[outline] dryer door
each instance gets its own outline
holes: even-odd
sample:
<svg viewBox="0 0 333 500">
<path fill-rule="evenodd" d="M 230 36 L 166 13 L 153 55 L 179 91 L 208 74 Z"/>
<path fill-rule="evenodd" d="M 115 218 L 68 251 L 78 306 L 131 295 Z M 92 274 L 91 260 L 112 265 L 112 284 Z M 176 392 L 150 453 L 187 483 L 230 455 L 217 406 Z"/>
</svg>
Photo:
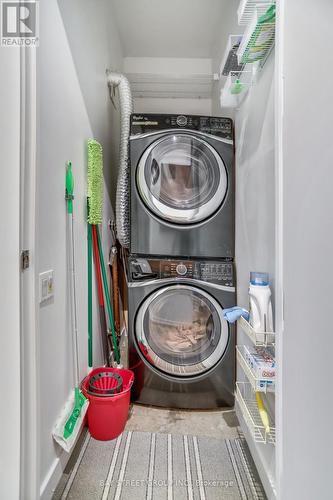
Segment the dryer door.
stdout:
<svg viewBox="0 0 333 500">
<path fill-rule="evenodd" d="M 158 217 L 168 222 L 179 224 L 191 224 L 200 222 L 212 216 L 222 204 L 227 192 L 228 184 L 226 168 L 221 158 L 213 147 L 207 142 L 193 134 L 175 133 L 158 140 L 149 146 L 140 159 L 136 173 L 137 179 L 137 186 L 141 197 L 146 206 Z"/>
<path fill-rule="evenodd" d="M 214 298 L 206 292 L 198 288 L 188 285 L 179 284 L 165 287 L 148 296 L 140 307 L 136 318 L 135 331 L 137 345 L 145 360 L 156 369 L 169 375 L 177 377 L 191 377 L 201 375 L 215 366 L 222 358 L 228 344 L 229 336 L 229 327 L 222 315 L 222 308 Z"/>
</svg>

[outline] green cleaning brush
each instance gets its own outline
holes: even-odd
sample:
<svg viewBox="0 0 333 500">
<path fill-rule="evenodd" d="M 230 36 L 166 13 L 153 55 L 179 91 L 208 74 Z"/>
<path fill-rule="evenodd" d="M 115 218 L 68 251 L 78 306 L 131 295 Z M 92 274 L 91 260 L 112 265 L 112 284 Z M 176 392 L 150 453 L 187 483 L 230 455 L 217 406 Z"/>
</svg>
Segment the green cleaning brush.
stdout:
<svg viewBox="0 0 333 500">
<path fill-rule="evenodd" d="M 103 195 L 103 164 L 102 147 L 96 140 L 90 139 L 87 141 L 88 153 L 88 194 L 87 192 L 88 200 L 88 223 L 92 225 L 97 225 L 102 223 Z"/>
</svg>

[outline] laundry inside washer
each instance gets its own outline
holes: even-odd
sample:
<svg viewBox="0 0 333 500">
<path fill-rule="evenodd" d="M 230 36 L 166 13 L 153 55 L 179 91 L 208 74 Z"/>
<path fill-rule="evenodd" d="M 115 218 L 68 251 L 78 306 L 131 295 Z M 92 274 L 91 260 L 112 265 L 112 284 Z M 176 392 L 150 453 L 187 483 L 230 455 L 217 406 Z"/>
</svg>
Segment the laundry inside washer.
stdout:
<svg viewBox="0 0 333 500">
<path fill-rule="evenodd" d="M 215 333 L 214 322 L 213 318 L 214 312 L 209 301 L 201 294 L 187 287 L 182 288 L 178 287 L 176 294 L 174 289 L 170 289 L 164 293 L 158 295 L 150 302 L 150 306 L 146 313 L 146 317 L 144 321 L 144 326 L 146 333 L 149 337 L 149 344 L 153 346 L 154 351 L 159 353 L 162 359 L 173 362 L 176 357 L 181 358 L 183 365 L 191 365 L 197 361 L 204 358 L 207 352 L 214 349 L 214 341 L 213 337 Z"/>
</svg>

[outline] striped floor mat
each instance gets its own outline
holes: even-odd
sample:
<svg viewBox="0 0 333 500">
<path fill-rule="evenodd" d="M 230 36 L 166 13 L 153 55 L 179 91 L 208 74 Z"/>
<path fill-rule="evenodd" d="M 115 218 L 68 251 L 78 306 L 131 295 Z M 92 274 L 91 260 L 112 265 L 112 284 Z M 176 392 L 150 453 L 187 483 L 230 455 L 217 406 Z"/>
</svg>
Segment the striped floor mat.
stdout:
<svg viewBox="0 0 333 500">
<path fill-rule="evenodd" d="M 123 433 L 117 440 L 106 442 L 93 440 L 88 432 L 83 436 L 80 447 L 76 452 L 75 458 L 67 467 L 54 495 L 53 500 L 176 500 L 253 500 L 266 499 L 256 470 L 244 439 L 223 440 L 206 437 L 128 431 Z"/>
</svg>

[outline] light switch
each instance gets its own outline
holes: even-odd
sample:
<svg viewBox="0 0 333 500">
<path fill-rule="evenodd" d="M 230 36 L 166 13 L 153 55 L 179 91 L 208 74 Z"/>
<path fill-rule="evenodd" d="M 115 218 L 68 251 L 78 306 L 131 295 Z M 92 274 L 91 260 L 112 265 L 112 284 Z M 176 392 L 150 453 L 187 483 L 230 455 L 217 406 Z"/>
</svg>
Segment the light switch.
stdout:
<svg viewBox="0 0 333 500">
<path fill-rule="evenodd" d="M 42 303 L 50 299 L 54 294 L 54 275 L 53 270 L 50 270 L 39 274 L 39 302 Z"/>
</svg>

